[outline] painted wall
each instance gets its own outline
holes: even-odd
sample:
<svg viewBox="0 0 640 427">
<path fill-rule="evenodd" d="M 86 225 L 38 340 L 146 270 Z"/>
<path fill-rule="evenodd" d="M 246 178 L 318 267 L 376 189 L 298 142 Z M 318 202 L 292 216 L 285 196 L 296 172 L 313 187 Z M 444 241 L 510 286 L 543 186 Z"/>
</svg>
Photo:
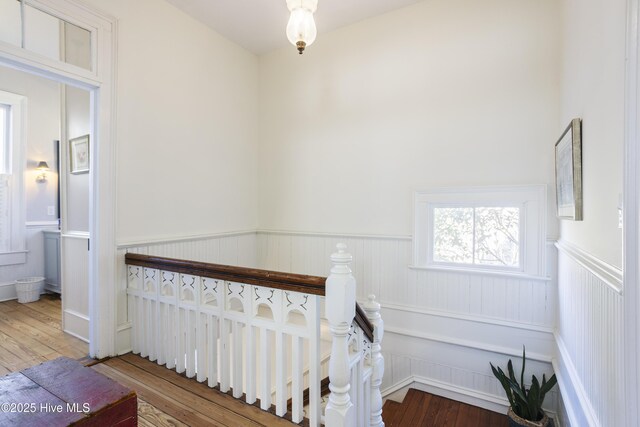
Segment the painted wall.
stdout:
<svg viewBox="0 0 640 427">
<path fill-rule="evenodd" d="M 561 237 L 606 262 L 620 268 L 622 264 L 622 230 L 618 228 L 618 215 L 619 197 L 622 192 L 622 169 L 624 117 L 624 81 L 626 2 L 622 0 L 605 1 L 601 0 L 563 0 L 562 113 L 562 119 L 556 132 L 559 136 L 572 118 L 579 117 L 583 119 L 583 157 L 584 221 L 561 221 Z"/>
<path fill-rule="evenodd" d="M 257 222 L 257 58 L 162 0 L 117 1 L 86 0 L 91 4 L 118 18 L 117 157 L 117 238 L 121 243 L 165 236 L 184 236 L 234 230 L 255 229 Z"/>
<path fill-rule="evenodd" d="M 566 425 L 578 426 L 587 425 L 599 426 L 622 425 L 623 384 L 620 380 L 624 346 L 621 338 L 623 297 L 622 290 L 622 230 L 617 228 L 619 196 L 622 190 L 623 153 L 626 1 L 590 0 L 586 1 L 562 0 L 563 32 L 561 121 L 557 134 L 575 116 L 583 119 L 583 155 L 584 221 L 561 221 L 558 267 L 558 289 L 557 360 L 553 363 L 563 391 L 562 406 Z"/>
<path fill-rule="evenodd" d="M 493 0 L 480 3 L 469 0 L 436 0 L 416 4 L 321 36 L 302 57 L 289 47 L 260 57 L 260 229 L 409 236 L 412 232 L 412 191 L 433 187 L 553 183 L 553 144 L 558 135 L 559 99 L 559 8 L 557 2 Z M 551 215 L 549 235 L 556 237 L 555 221 Z"/>
<path fill-rule="evenodd" d="M 530 374 L 552 373 L 551 361 L 555 353 L 553 332 L 556 316 L 555 248 L 547 244 L 545 276 L 535 279 L 412 269 L 413 191 L 433 187 L 532 184 L 549 184 L 548 237 L 557 237 L 553 184 L 553 147 L 558 135 L 560 111 L 560 5 L 553 1 L 526 1 L 492 0 L 488 2 L 434 0 L 420 3 L 322 35 L 301 57 L 289 47 L 260 57 L 260 164 L 258 256 L 261 267 L 325 276 L 329 270 L 329 255 L 338 241 L 345 241 L 353 256 L 359 299 L 373 292 L 382 304 L 387 333 L 383 347 L 386 367 L 383 388 L 389 394 L 409 384 L 506 413 L 505 398 L 489 367 L 489 361 L 504 365 L 509 358 L 517 359 L 524 343 L 532 360 Z M 557 388 L 547 401 L 548 408 L 555 412 Z"/>
</svg>

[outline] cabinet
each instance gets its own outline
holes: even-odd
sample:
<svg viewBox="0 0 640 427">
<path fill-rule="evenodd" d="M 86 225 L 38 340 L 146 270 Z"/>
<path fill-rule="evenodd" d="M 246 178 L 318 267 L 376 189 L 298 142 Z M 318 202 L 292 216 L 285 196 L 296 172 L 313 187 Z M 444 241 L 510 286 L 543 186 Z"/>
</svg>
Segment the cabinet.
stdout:
<svg viewBox="0 0 640 427">
<path fill-rule="evenodd" d="M 45 270 L 45 290 L 61 293 L 61 269 L 60 246 L 60 230 L 44 230 L 44 248 Z"/>
</svg>

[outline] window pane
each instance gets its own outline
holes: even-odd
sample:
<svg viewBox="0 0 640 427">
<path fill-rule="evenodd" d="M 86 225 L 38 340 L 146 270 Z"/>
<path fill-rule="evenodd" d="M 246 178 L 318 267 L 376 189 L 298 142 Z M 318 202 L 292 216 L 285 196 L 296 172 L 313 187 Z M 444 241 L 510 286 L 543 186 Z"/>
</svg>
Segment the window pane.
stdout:
<svg viewBox="0 0 640 427">
<path fill-rule="evenodd" d="M 520 208 L 514 207 L 481 207 L 475 209 L 475 263 L 482 265 L 497 265 L 511 267 L 519 267 Z"/>
<path fill-rule="evenodd" d="M 91 66 L 91 35 L 90 31 L 60 19 L 25 3 L 25 48 L 29 50 L 43 55 L 52 59 L 58 60 L 90 70 Z"/>
<path fill-rule="evenodd" d="M 473 208 L 434 208 L 434 238 L 433 259 L 437 262 L 448 262 L 473 264 Z"/>
<path fill-rule="evenodd" d="M 22 45 L 22 28 L 20 4 L 17 0 L 0 0 L 0 41 L 2 41 L 18 47 Z"/>
</svg>

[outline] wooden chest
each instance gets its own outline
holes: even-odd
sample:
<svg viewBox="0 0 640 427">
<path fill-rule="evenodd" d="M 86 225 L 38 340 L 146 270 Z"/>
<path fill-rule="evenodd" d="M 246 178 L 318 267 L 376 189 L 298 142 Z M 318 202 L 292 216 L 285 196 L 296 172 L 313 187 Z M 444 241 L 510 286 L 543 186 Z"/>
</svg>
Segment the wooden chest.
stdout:
<svg viewBox="0 0 640 427">
<path fill-rule="evenodd" d="M 52 427 L 73 425 L 92 426 L 137 426 L 137 400 L 135 392 L 69 358 L 62 357 L 24 370 L 18 373 L 8 374 L 0 379 L 0 425 L 23 426 L 43 426 Z"/>
</svg>

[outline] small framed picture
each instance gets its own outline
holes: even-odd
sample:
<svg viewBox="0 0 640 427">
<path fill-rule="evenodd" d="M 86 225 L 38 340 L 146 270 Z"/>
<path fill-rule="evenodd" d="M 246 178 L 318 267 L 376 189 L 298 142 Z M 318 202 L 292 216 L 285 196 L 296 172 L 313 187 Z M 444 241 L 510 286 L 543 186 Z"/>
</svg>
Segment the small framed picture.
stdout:
<svg viewBox="0 0 640 427">
<path fill-rule="evenodd" d="M 77 174 L 88 173 L 90 169 L 89 144 L 89 135 L 86 135 L 69 140 L 70 154 L 70 174 Z"/>
<path fill-rule="evenodd" d="M 555 145 L 556 196 L 557 200 L 557 216 L 561 219 L 567 219 L 581 221 L 583 217 L 582 179 L 581 126 L 581 119 L 575 118 L 571 122 Z"/>
</svg>

